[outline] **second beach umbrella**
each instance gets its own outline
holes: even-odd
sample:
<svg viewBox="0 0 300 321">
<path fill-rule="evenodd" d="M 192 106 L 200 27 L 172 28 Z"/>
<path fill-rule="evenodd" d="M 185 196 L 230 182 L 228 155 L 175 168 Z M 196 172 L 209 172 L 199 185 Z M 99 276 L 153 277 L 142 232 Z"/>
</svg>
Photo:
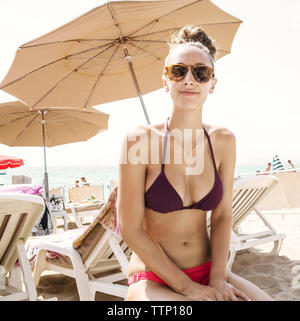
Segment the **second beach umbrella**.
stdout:
<svg viewBox="0 0 300 321">
<path fill-rule="evenodd" d="M 214 41 L 217 49 L 216 60 L 230 53 L 234 37 L 241 23 L 239 19 L 225 12 L 208 0 L 152 0 L 150 1 L 109 1 L 49 33 L 20 46 L 17 52 L 13 63 L 8 73 L 0 85 L 0 88 L 21 100 L 31 108 L 47 106 L 68 106 L 83 109 L 96 105 L 133 97 L 139 96 L 147 121 L 151 123 L 145 106 L 142 95 L 161 88 L 164 59 L 168 53 L 168 42 L 172 33 L 181 27 L 188 24 L 200 25 Z"/>
<path fill-rule="evenodd" d="M 43 146 L 44 152 L 44 178 L 46 198 L 49 203 L 49 191 L 47 167 L 46 154 L 46 147 L 56 146 L 76 142 L 85 141 L 108 128 L 108 123 L 109 115 L 92 108 L 88 110 L 83 111 L 76 109 L 63 107 L 30 109 L 20 101 L 14 101 L 0 104 L 0 143 L 10 146 Z"/>
<path fill-rule="evenodd" d="M 8 156 L 0 155 L 0 170 L 3 170 L 9 168 L 14 168 L 19 167 L 23 165 L 24 165 L 24 161 L 22 159 L 14 157 Z"/>
</svg>

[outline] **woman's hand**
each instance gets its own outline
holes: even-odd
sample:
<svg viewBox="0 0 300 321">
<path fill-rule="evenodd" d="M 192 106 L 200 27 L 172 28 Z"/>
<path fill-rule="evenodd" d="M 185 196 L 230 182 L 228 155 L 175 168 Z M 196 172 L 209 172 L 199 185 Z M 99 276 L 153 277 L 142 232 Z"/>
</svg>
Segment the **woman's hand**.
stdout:
<svg viewBox="0 0 300 321">
<path fill-rule="evenodd" d="M 236 288 L 225 280 L 218 280 L 216 281 L 208 283 L 210 287 L 216 290 L 216 294 L 218 302 L 219 301 L 251 301 L 251 299 L 244 293 Z"/>
<path fill-rule="evenodd" d="M 205 286 L 200 284 L 196 282 L 192 282 L 186 290 L 182 294 L 189 299 L 195 301 L 217 301 L 217 295 L 218 297 L 217 291 L 216 289 L 209 286 Z"/>
</svg>

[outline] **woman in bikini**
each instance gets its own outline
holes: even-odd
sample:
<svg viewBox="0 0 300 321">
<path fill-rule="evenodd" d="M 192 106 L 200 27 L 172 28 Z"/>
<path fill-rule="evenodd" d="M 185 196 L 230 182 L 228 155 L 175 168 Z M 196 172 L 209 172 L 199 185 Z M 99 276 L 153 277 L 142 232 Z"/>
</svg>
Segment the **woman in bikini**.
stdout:
<svg viewBox="0 0 300 321">
<path fill-rule="evenodd" d="M 162 124 L 138 127 L 125 137 L 122 146 L 122 157 L 128 157 L 120 162 L 119 173 L 117 210 L 119 226 L 123 239 L 133 251 L 129 265 L 129 287 L 127 300 L 190 300 L 201 301 L 272 300 L 270 296 L 253 284 L 230 271 L 226 267 L 229 252 L 232 212 L 232 196 L 236 151 L 236 143 L 234 134 L 226 128 L 203 123 L 202 117 L 203 105 L 209 93 L 212 94 L 217 82 L 214 70 L 214 57 L 216 50 L 211 40 L 201 28 L 194 26 L 186 26 L 173 36 L 170 46 L 170 51 L 165 61 L 163 77 L 163 86 L 171 97 L 173 108 L 170 117 Z M 181 162 L 174 161 L 178 152 L 186 152 L 185 144 L 191 146 L 191 155 L 195 155 L 198 147 L 202 161 L 197 171 L 187 173 L 191 166 L 185 159 Z M 183 137 L 186 129 L 191 130 L 191 138 L 181 142 L 178 135 L 172 135 L 175 131 Z M 139 143 L 139 156 L 146 155 L 140 162 L 132 160 Z M 207 230 L 207 211 L 211 211 L 211 227 L 209 236 Z M 157 146 L 159 162 L 152 160 L 156 157 L 153 146 Z"/>
</svg>

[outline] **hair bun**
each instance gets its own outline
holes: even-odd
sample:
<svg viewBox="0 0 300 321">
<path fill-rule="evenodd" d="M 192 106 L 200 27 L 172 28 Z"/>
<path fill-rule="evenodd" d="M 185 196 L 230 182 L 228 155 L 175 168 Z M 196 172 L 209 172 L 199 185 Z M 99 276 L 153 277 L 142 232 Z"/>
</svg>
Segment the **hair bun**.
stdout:
<svg viewBox="0 0 300 321">
<path fill-rule="evenodd" d="M 188 25 L 183 27 L 178 31 L 179 32 L 173 34 L 170 44 L 173 46 L 186 43 L 199 43 L 206 47 L 213 60 L 215 60 L 216 48 L 214 44 L 213 45 L 213 40 L 207 35 L 205 31 L 198 26 Z"/>
</svg>

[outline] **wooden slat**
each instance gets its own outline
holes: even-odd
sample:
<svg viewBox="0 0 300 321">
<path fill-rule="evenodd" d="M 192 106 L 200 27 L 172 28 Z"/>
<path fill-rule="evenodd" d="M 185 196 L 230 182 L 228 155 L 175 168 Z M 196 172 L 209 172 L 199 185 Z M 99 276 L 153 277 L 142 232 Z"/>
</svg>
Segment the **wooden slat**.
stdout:
<svg viewBox="0 0 300 321">
<path fill-rule="evenodd" d="M 7 270 L 10 270 L 15 263 L 17 256 L 17 251 L 16 247 L 21 235 L 25 235 L 24 234 L 23 232 L 25 227 L 26 221 L 26 219 L 28 215 L 27 213 L 23 213 L 19 215 L 14 214 L 12 217 L 17 217 L 17 221 L 16 222 L 13 230 L 13 234 L 11 236 L 9 244 L 2 259 L 2 264 L 7 267 Z"/>
<path fill-rule="evenodd" d="M 246 219 L 247 215 L 244 214 L 248 212 L 250 213 L 254 205 L 255 204 L 256 204 L 258 200 L 262 195 L 265 191 L 265 189 L 263 188 L 259 188 L 253 191 L 253 192 L 245 202 L 243 205 L 243 208 L 241 212 L 237 213 L 237 219 L 235 223 L 235 224 L 239 224 L 244 220 Z"/>
<path fill-rule="evenodd" d="M 2 262 L 5 251 L 6 253 L 7 248 L 11 241 L 11 239 L 15 230 L 16 224 L 18 223 L 19 219 L 19 215 L 8 215 L 9 218 L 4 230 L 3 230 L 1 239 L 0 248 L 0 261 L 3 266 L 3 262 Z"/>
<path fill-rule="evenodd" d="M 240 224 L 242 220 L 243 220 L 248 216 L 245 214 L 249 214 L 248 212 L 253 205 L 257 199 L 259 192 L 259 190 L 253 189 L 250 194 L 247 195 L 247 198 L 244 199 L 239 208 L 236 212 L 235 217 L 234 225 Z"/>
<path fill-rule="evenodd" d="M 9 215 L 0 214 L 0 245 L 1 243 L 1 239 L 6 227 L 8 221 L 10 217 Z M 1 258 L 1 254 L 0 256 Z"/>
<path fill-rule="evenodd" d="M 253 189 L 244 189 L 242 195 L 241 193 L 238 201 L 233 208 L 233 224 L 236 220 L 237 216 L 239 212 L 243 206 L 243 204 L 245 201 L 253 191 Z"/>
</svg>

